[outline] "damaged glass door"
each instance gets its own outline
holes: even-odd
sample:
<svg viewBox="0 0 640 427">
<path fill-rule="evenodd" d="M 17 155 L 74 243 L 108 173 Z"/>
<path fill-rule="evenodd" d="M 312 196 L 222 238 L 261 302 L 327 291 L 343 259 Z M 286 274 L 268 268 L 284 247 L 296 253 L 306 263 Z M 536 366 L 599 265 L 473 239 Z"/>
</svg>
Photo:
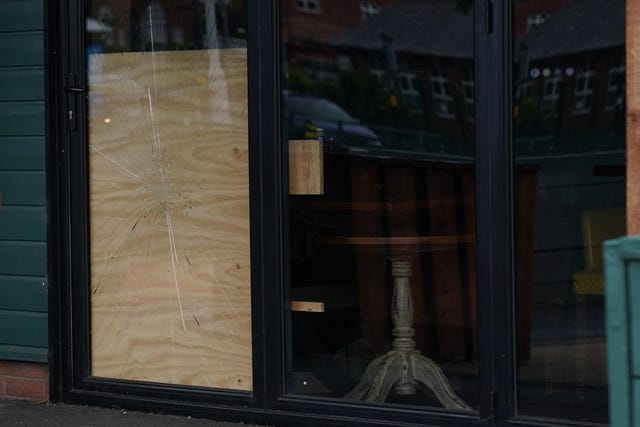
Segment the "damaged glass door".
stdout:
<svg viewBox="0 0 640 427">
<path fill-rule="evenodd" d="M 88 91 L 88 196 L 90 261 L 91 375 L 96 377 L 250 391 L 252 387 L 252 371 L 247 94 L 246 1 L 140 1 L 92 0 L 85 3 L 85 44 Z"/>
</svg>

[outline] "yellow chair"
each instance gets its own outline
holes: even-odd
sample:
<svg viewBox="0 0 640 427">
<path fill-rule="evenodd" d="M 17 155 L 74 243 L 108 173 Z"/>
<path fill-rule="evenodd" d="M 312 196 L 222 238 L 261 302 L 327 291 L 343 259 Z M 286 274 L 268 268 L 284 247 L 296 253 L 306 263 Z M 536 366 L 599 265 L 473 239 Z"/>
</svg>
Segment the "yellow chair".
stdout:
<svg viewBox="0 0 640 427">
<path fill-rule="evenodd" d="M 602 246 L 603 241 L 622 236 L 626 234 L 626 220 L 624 207 L 615 209 L 584 211 L 581 216 L 584 248 L 584 255 L 586 270 L 573 273 L 573 287 L 575 295 L 603 295 L 604 291 Z"/>
</svg>

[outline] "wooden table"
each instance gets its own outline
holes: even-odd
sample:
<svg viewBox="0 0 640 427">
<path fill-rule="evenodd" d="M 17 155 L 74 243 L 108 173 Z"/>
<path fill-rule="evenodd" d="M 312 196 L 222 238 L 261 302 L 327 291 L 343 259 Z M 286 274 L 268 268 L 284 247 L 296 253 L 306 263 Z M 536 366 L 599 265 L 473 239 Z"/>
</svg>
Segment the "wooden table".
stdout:
<svg viewBox="0 0 640 427">
<path fill-rule="evenodd" d="M 360 381 L 344 398 L 351 399 L 384 402 L 392 388 L 398 395 L 413 395 L 416 391 L 416 385 L 420 383 L 432 390 L 442 405 L 447 409 L 472 410 L 453 390 L 446 377 L 438 365 L 430 359 L 422 355 L 415 345 L 413 323 L 413 300 L 410 287 L 411 263 L 416 254 L 423 252 L 465 243 L 473 243 L 476 238 L 472 235 L 443 235 L 439 236 L 408 236 L 362 237 L 323 236 L 318 238 L 320 243 L 332 245 L 363 246 L 389 251 L 392 266 L 393 292 L 391 307 L 391 317 L 394 327 L 391 333 L 394 337 L 391 350 L 373 360 L 365 370 Z"/>
</svg>

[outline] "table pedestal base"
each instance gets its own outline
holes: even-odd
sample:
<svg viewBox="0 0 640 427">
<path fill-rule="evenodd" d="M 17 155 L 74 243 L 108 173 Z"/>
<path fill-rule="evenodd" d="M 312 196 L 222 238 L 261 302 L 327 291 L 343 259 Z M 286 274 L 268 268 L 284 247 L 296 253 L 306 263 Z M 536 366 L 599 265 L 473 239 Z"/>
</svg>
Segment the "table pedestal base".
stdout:
<svg viewBox="0 0 640 427">
<path fill-rule="evenodd" d="M 444 408 L 450 409 L 467 410 L 472 410 L 452 389 L 442 370 L 430 359 L 420 354 L 418 350 L 406 352 L 391 350 L 386 354 L 377 358 L 370 363 L 364 373 L 358 385 L 343 397 L 349 399 L 384 402 L 393 386 L 395 392 L 400 395 L 413 395 L 416 391 L 416 384 L 420 383 L 432 390 Z"/>
<path fill-rule="evenodd" d="M 406 257 L 392 257 L 392 275 L 394 279 L 394 286 L 391 310 L 391 317 L 394 324 L 392 350 L 372 361 L 365 370 L 359 384 L 343 397 L 353 399 L 381 402 L 385 401 L 392 388 L 399 395 L 415 395 L 417 384 L 422 384 L 432 390 L 435 396 L 446 409 L 470 410 L 472 409 L 454 392 L 444 374 L 437 364 L 430 359 L 424 356 L 415 348 L 414 331 L 412 327 L 413 317 L 413 309 L 409 278 L 411 274 L 411 259 Z"/>
</svg>

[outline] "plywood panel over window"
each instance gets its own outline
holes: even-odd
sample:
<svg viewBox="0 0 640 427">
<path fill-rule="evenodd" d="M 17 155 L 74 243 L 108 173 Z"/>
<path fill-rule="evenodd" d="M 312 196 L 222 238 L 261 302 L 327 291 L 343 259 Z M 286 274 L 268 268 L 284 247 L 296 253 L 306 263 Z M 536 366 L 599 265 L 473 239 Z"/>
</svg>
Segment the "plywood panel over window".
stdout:
<svg viewBox="0 0 640 427">
<path fill-rule="evenodd" d="M 243 390 L 252 389 L 249 233 L 249 212 L 246 48 L 89 54 L 89 140 L 92 355 L 92 375 L 102 377 Z"/>
</svg>

